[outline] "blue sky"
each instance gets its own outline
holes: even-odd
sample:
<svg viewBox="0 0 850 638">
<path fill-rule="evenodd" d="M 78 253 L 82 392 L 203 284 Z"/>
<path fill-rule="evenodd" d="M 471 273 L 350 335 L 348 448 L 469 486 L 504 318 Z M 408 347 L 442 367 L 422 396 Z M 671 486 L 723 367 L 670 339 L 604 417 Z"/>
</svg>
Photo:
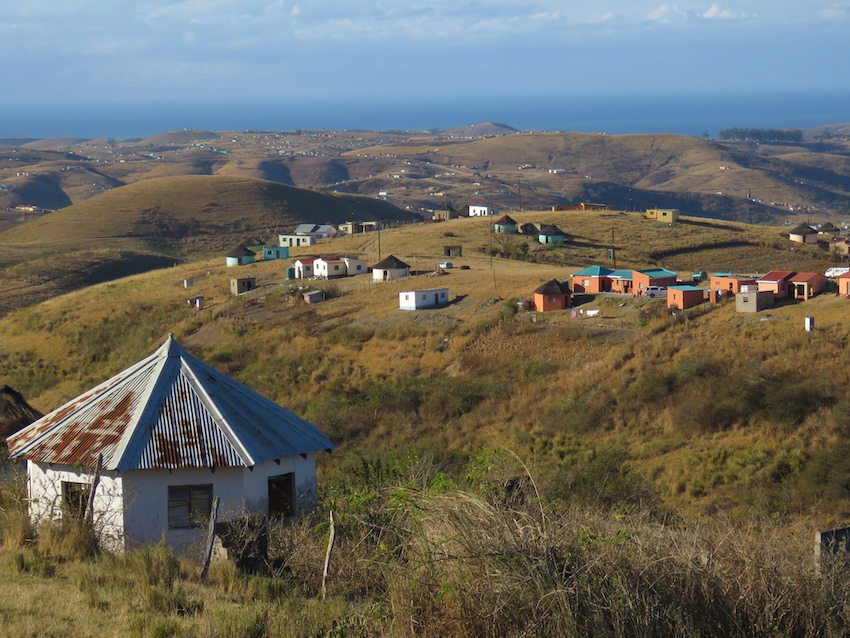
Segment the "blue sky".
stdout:
<svg viewBox="0 0 850 638">
<path fill-rule="evenodd" d="M 5 7 L 0 22 L 0 40 L 3 44 L 3 93 L 21 103 L 162 100 L 226 97 L 232 100 L 324 98 L 342 93 L 351 97 L 495 96 L 505 94 L 571 95 L 582 93 L 843 90 L 850 72 L 850 1 L 794 0 L 729 0 L 666 3 L 655 0 L 502 0 L 182 0 L 25 0 Z"/>
</svg>

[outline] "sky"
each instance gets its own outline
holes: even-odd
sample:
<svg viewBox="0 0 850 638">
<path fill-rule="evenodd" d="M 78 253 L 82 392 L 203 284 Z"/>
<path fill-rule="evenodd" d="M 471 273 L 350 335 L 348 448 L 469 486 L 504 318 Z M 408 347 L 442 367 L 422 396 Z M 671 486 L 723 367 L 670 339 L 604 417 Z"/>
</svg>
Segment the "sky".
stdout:
<svg viewBox="0 0 850 638">
<path fill-rule="evenodd" d="M 664 2 L 657 0 L 224 0 L 23 0 L 6 5 L 0 18 L 3 65 L 1 94 L 19 104 L 225 99 L 233 101 L 397 98 L 422 99 L 530 94 L 552 96 L 616 93 L 688 93 L 728 91 L 809 91 L 845 89 L 850 70 L 850 1 L 798 0 L 736 0 Z"/>
</svg>

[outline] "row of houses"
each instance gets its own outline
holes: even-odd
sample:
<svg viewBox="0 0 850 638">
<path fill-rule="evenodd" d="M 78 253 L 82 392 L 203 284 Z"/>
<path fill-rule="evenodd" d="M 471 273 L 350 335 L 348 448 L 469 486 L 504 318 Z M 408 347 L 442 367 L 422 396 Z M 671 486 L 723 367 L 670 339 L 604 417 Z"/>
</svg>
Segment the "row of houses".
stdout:
<svg viewBox="0 0 850 638">
<path fill-rule="evenodd" d="M 562 244 L 568 235 L 554 224 L 530 223 L 520 224 L 508 215 L 504 215 L 493 223 L 495 232 L 503 234 L 518 234 L 527 235 L 535 237 L 537 241 L 543 244 Z"/>
<path fill-rule="evenodd" d="M 391 255 L 369 268 L 365 260 L 353 257 L 301 257 L 293 262 L 293 278 L 302 279 L 316 278 L 321 279 L 332 279 L 365 274 L 371 270 L 374 281 L 390 281 L 410 275 L 410 265 L 404 262 L 393 255 Z"/>
</svg>

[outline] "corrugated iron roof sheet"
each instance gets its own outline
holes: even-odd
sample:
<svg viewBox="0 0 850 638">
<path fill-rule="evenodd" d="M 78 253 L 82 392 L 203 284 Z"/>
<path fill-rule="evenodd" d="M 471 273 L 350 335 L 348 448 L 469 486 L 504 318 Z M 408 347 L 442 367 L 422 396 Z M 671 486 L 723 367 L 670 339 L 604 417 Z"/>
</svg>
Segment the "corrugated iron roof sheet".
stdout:
<svg viewBox="0 0 850 638">
<path fill-rule="evenodd" d="M 170 335 L 168 340 L 153 354 L 43 417 L 7 440 L 11 456 L 51 463 L 94 465 L 99 454 L 104 454 L 103 468 L 114 470 L 164 468 L 251 466 L 278 458 L 331 449 L 335 447 L 315 426 L 190 355 Z"/>
</svg>

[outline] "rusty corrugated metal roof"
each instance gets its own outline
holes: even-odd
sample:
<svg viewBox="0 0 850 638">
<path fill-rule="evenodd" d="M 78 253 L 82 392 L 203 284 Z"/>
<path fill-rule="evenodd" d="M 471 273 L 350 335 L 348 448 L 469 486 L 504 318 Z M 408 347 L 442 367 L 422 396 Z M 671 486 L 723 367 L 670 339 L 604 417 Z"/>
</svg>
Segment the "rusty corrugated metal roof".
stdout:
<svg viewBox="0 0 850 638">
<path fill-rule="evenodd" d="M 153 354 L 43 417 L 7 440 L 11 457 L 51 463 L 94 465 L 99 454 L 104 454 L 103 467 L 112 470 L 166 468 L 251 466 L 278 458 L 330 449 L 335 447 L 315 426 L 190 355 L 170 335 L 168 340 Z"/>
</svg>

